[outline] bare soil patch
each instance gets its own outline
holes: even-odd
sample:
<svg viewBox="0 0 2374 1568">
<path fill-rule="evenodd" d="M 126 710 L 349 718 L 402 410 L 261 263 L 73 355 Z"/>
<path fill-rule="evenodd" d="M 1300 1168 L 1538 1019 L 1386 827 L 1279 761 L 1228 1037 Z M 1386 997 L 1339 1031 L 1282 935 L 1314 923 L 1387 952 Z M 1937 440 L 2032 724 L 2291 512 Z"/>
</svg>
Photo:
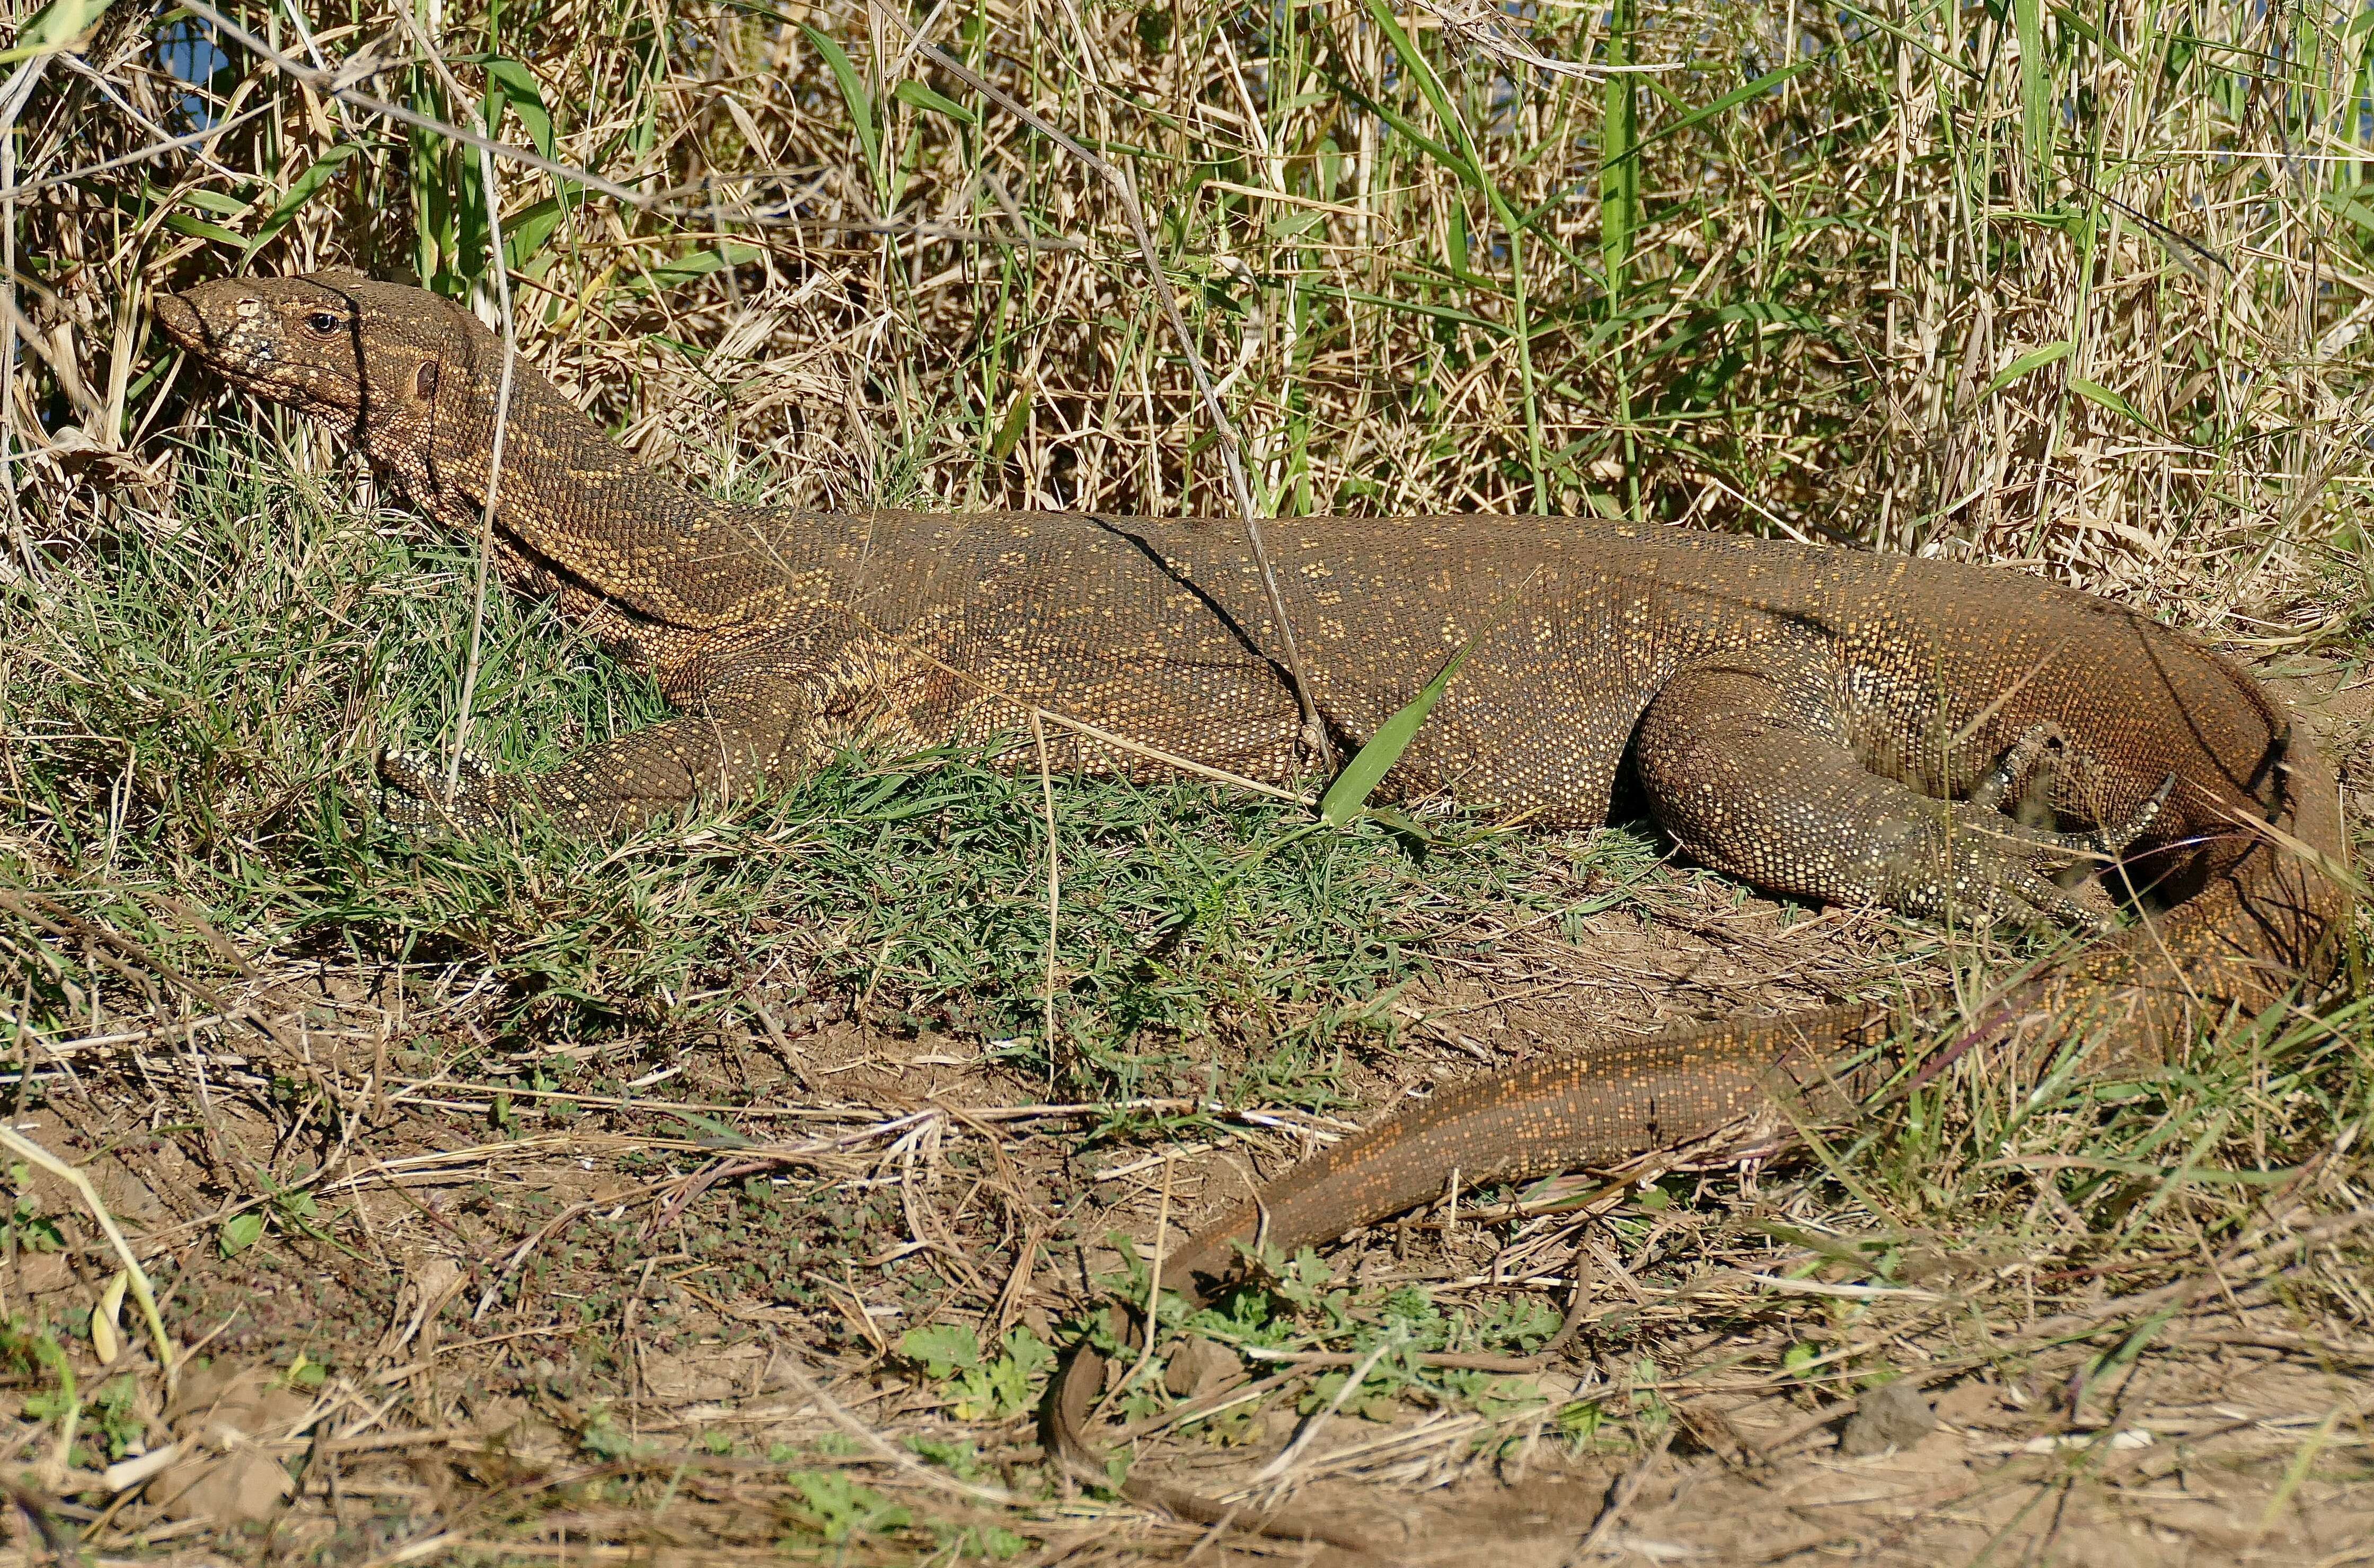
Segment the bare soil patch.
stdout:
<svg viewBox="0 0 2374 1568">
<path fill-rule="evenodd" d="M 1043 1562 L 1359 1560 L 1342 1549 L 1223 1537 L 1081 1493 L 1041 1472 L 1028 1410 L 921 1365 L 911 1332 L 957 1325 L 991 1349 L 1015 1329 L 1052 1345 L 1119 1258 L 1108 1233 L 1151 1238 L 1406 1093 L 1605 1028 L 1790 1004 L 1948 972 L 1937 933 L 1866 914 L 1788 908 L 1675 868 L 1652 872 L 1628 905 L 1559 923 L 1515 918 L 1393 999 L 1347 1059 L 1340 1110 L 1246 1104 L 1165 1133 L 1162 1104 L 1065 1103 L 980 1036 L 852 1022 L 840 1007 L 778 997 L 770 1027 L 603 1044 L 613 1092 L 535 1088 L 532 1076 L 454 1069 L 479 1004 L 395 972 L 288 971 L 217 997 L 243 1019 L 61 1047 L 22 1133 L 85 1164 L 108 1209 L 141 1240 L 185 1359 L 170 1399 L 128 1308 L 114 1364 L 100 1365 L 88 1324 L 114 1265 L 62 1186 L 34 1176 L 5 1274 L 19 1363 L 40 1369 L 23 1325 L 45 1325 L 85 1400 L 77 1447 L 61 1447 L 55 1420 L 20 1422 L 16 1457 L 47 1482 L 46 1524 L 141 1556 L 382 1563 L 435 1556 L 697 1562 L 779 1550 L 864 1561 L 974 1555 Z M 1335 1251 L 1327 1288 L 1355 1323 L 1421 1284 L 1437 1312 L 1588 1293 L 1581 1337 L 1522 1387 L 1404 1382 L 1330 1409 L 1311 1372 L 1193 1433 L 1153 1434 L 1136 1462 L 1216 1493 L 1243 1484 L 1288 1443 L 1287 1491 L 1410 1563 L 1969 1562 L 2347 1563 L 2374 1551 L 2367 1385 L 2374 1339 L 2333 1305 L 2360 1297 L 2358 1168 L 2333 1149 L 2274 1187 L 2244 1223 L 2187 1259 L 2091 1251 L 2081 1223 L 2046 1246 L 1968 1195 L 1922 1203 L 1804 1171 L 1673 1178 L 1605 1221 L 1518 1217 L 1486 1198 L 1381 1228 Z M 2354 671 L 2308 685 L 2309 721 L 2366 786 L 2367 687 Z M 103 1470 L 171 1447 L 158 1478 L 107 1503 Z M 0 1399 L 35 1418 L 52 1385 L 31 1376 Z M 1269 1374 L 1226 1352 L 1221 1383 Z"/>
</svg>

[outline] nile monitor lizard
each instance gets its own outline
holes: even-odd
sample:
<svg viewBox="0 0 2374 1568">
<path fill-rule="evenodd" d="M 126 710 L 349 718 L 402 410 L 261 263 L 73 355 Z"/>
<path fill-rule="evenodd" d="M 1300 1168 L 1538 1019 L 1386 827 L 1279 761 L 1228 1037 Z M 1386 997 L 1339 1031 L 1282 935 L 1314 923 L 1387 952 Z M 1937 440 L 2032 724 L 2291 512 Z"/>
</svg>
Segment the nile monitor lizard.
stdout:
<svg viewBox="0 0 2374 1568">
<path fill-rule="evenodd" d="M 2023 910 L 2100 922 L 2051 878 L 2072 862 L 2113 855 L 2163 909 L 2010 989 L 1988 1031 L 2082 1018 L 2098 1062 L 2154 1058 L 2202 1024 L 2331 974 L 2344 842 L 2333 778 L 2251 679 L 2188 638 L 2114 603 L 2029 578 L 1980 568 L 1617 523 L 1534 518 L 1280 519 L 1269 546 L 1320 719 L 1351 750 L 1464 647 L 1467 661 L 1384 783 L 1391 795 L 1445 794 L 1555 827 L 1604 823 L 1619 777 L 1635 778 L 1651 815 L 1697 860 L 1772 892 L 1961 917 Z M 1297 775 L 1304 731 L 1259 572 L 1233 523 L 1075 514 L 817 513 L 737 508 L 699 497 L 637 462 L 523 362 L 515 370 L 493 540 L 508 583 L 547 596 L 625 660 L 653 673 L 679 716 L 586 750 L 539 778 L 478 778 L 449 809 L 466 822 L 527 808 L 596 829 L 793 775 L 852 743 L 916 749 L 1024 732 L 1044 720 L 1058 767 L 1142 772 L 1181 763 L 1278 783 Z M 1885 1060 L 1845 1066 L 1899 1014 L 1851 1008 L 1592 1047 L 1455 1087 L 1298 1167 L 1171 1257 L 1167 1277 L 1210 1288 L 1254 1231 L 1289 1251 L 1469 1182 L 1599 1164 L 1694 1141 L 1775 1141 L 1801 1118 L 1849 1112 L 1884 1077 Z M 463 307 L 418 290 L 344 273 L 215 282 L 156 303 L 172 340 L 234 385 L 330 420 L 440 521 L 476 532 L 488 489 L 501 345 Z M 1095 1385 L 1090 1356 L 1063 1380 L 1056 1438 L 1085 1463 L 1073 1429 Z M 400 764 L 389 779 L 425 812 L 436 784 Z"/>
</svg>

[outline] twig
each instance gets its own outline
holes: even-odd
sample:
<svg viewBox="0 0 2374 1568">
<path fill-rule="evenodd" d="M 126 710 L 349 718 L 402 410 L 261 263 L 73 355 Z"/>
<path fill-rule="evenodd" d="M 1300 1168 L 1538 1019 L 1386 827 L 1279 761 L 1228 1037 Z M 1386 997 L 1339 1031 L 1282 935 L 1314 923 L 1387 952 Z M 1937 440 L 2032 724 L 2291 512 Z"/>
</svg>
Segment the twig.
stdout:
<svg viewBox="0 0 2374 1568">
<path fill-rule="evenodd" d="M 1143 1374 L 1154 1357 L 1159 1322 L 1158 1312 L 1163 1267 L 1167 1256 L 1169 1218 L 1172 1190 L 1173 1160 L 1167 1158 L 1163 1161 L 1157 1228 L 1149 1267 L 1145 1317 L 1146 1328 L 1138 1361 L 1115 1387 L 1116 1392 L 1126 1388 Z"/>
<path fill-rule="evenodd" d="M 107 76 L 72 53 L 65 53 L 56 56 L 65 64 L 87 79 L 125 116 L 152 136 L 163 141 L 173 139 L 170 132 L 150 119 L 119 93 Z M 244 177 L 212 157 L 204 146 L 196 147 L 198 157 L 216 173 L 237 183 Z"/>
<path fill-rule="evenodd" d="M 192 147 L 202 148 L 237 127 L 271 111 L 272 103 L 254 105 L 206 129 L 154 142 L 135 150 L 15 186 L 0 177 L 0 187 L 5 187 L 11 198 L 27 196 L 146 161 L 169 152 Z"/>
<path fill-rule="evenodd" d="M 1654 1467 L 1660 1462 L 1673 1440 L 1675 1427 L 1669 1423 L 1645 1456 L 1611 1488 L 1605 1505 L 1573 1550 L 1563 1561 L 1564 1568 L 1576 1568 L 1598 1552 L 1613 1534 L 1623 1515 L 1636 1498 Z"/>
<path fill-rule="evenodd" d="M 1035 1508 L 1037 1501 L 1003 1489 L 970 1482 L 930 1467 L 895 1446 L 833 1398 L 808 1373 L 797 1354 L 787 1351 L 782 1364 L 787 1379 L 829 1420 L 884 1461 L 925 1487 L 1002 1507 Z"/>
<path fill-rule="evenodd" d="M 1131 181 L 1122 169 L 1061 130 L 916 31 L 904 18 L 879 0 L 872 0 L 876 14 L 893 22 L 917 49 L 963 82 L 1042 134 L 1107 181 L 1117 193 L 1150 282 L 1193 376 L 1218 439 L 1224 464 L 1279 635 L 1308 739 L 1316 746 L 1323 769 L 1332 776 L 1339 765 L 1320 715 L 1263 539 L 1242 459 L 1240 439 L 1197 351 Z"/>
<path fill-rule="evenodd" d="M 1254 1485 L 1263 1484 L 1285 1477 L 1314 1440 L 1328 1419 L 1335 1414 L 1378 1363 L 1396 1345 L 1397 1340 L 1390 1335 L 1380 1340 L 1349 1373 L 1323 1409 L 1313 1413 L 1292 1442 L 1252 1478 Z"/>
<path fill-rule="evenodd" d="M 459 790 L 476 688 L 481 667 L 489 560 L 517 353 L 516 330 L 499 216 L 500 198 L 487 127 L 471 99 L 444 61 L 434 40 L 428 38 L 408 9 L 398 7 L 397 14 L 420 46 L 453 99 L 468 116 L 476 139 L 488 238 L 489 266 L 496 284 L 504 355 L 497 390 L 488 478 L 476 554 L 469 638 L 446 779 L 447 810 Z"/>
<path fill-rule="evenodd" d="M 565 1209 L 519 1245 L 495 1271 L 483 1290 L 469 1319 L 474 1324 L 481 1321 L 499 1297 L 503 1284 L 535 1250 L 570 1223 L 601 1205 L 587 1199 Z"/>
</svg>

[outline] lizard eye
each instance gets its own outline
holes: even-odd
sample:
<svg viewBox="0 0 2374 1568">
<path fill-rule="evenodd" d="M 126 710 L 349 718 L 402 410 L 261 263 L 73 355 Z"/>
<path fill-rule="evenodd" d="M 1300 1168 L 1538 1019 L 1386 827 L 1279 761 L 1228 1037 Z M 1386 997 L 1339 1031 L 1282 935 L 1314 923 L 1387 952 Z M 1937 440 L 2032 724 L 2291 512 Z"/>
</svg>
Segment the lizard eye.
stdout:
<svg viewBox="0 0 2374 1568">
<path fill-rule="evenodd" d="M 318 336 L 327 339 L 335 337 L 344 324 L 341 317 L 333 311 L 317 310 L 305 317 L 304 324 L 308 331 Z"/>
</svg>

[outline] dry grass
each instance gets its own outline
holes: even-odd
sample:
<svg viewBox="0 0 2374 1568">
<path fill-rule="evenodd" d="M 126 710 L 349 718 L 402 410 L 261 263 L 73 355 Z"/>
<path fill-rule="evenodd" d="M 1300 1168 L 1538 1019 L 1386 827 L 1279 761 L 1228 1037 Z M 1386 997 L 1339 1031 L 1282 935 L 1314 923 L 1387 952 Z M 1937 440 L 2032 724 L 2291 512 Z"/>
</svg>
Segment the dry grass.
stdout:
<svg viewBox="0 0 2374 1568">
<path fill-rule="evenodd" d="M 1181 1214 L 1401 1091 L 1592 1029 L 1816 1000 L 1985 956 L 1900 921 L 1780 907 L 1670 866 L 1635 834 L 1557 842 L 1481 831 L 1417 860 L 1384 834 L 1295 838 L 1291 807 L 1179 789 L 1016 780 L 965 762 L 847 766 L 745 814 L 700 818 L 618 845 L 402 842 L 354 809 L 382 743 L 451 743 L 472 641 L 486 648 L 466 744 L 527 764 L 650 717 L 656 694 L 516 603 L 473 608 L 468 549 L 377 501 L 322 432 L 196 386 L 147 330 L 148 292 L 225 272 L 355 263 L 499 307 L 481 157 L 440 129 L 481 120 L 515 149 L 491 166 L 518 345 L 646 455 L 744 499 L 1232 512 L 1221 449 L 1112 186 L 860 9 L 670 2 L 225 11 L 301 70 L 277 70 L 193 12 L 119 1 L 85 27 L 58 0 L 0 97 L 7 189 L 9 549 L 0 572 L 0 987 L 18 1128 L 88 1168 L 146 1264 L 187 1363 L 170 1397 L 132 1316 L 96 1313 L 116 1263 L 67 1188 L 26 1172 L 6 1224 L 0 1397 L 23 1518 L 103 1552 L 372 1562 L 784 1554 L 853 1561 L 1181 1556 L 1195 1535 L 1065 1494 L 1039 1468 L 1022 1405 L 1121 1232 Z M 2362 802 L 2374 248 L 2374 29 L 2339 6 L 1666 6 L 1292 4 L 1250 12 L 1054 1 L 900 13 L 982 76 L 1128 171 L 1267 512 L 1591 511 L 2016 563 L 2119 595 L 2292 674 Z M 1312 1412 L 1288 1479 L 1353 1512 L 1407 1520 L 1437 1558 L 1956 1561 L 2362 1561 L 2368 1538 L 2368 1012 L 2349 992 L 2232 1031 L 2165 1078 L 2078 1090 L 1976 1066 L 1795 1174 L 1670 1181 L 1593 1220 L 1462 1205 L 1350 1249 L 1200 1326 L 1267 1395 L 1182 1420 L 1177 1394 L 1139 1397 L 1147 1462 L 1239 1486 Z M 1895 1471 L 1828 1448 L 1852 1398 L 1902 1375 L 1935 1394 L 1952 1429 Z M 1519 1381 L 1424 1370 L 1409 1351 L 1526 1351 L 1556 1323 L 1542 1290 L 1582 1271 L 1594 1284 L 1583 1349 Z M 120 1490 L 103 1469 L 173 1441 L 184 1468 Z"/>
</svg>

